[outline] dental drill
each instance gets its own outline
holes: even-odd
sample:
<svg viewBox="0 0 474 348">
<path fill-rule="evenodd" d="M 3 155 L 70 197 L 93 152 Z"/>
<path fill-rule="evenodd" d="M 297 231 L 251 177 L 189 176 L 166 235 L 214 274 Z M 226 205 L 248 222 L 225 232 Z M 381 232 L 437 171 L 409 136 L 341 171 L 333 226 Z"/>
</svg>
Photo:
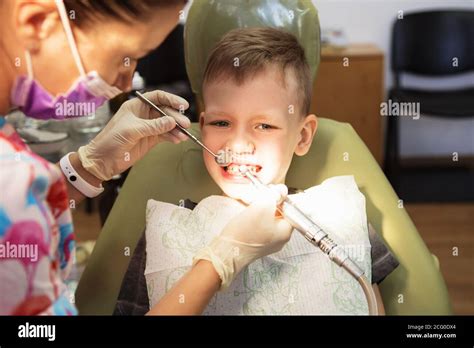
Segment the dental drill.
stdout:
<svg viewBox="0 0 474 348">
<path fill-rule="evenodd" d="M 378 313 L 376 298 L 370 283 L 365 275 L 363 270 L 351 259 L 343 248 L 330 239 L 326 233 L 310 218 L 302 211 L 298 207 L 289 197 L 286 197 L 281 204 L 277 205 L 277 209 L 288 222 L 312 244 L 317 247 L 339 266 L 346 270 L 349 274 L 359 282 L 363 290 L 367 300 L 370 315 L 377 315 Z M 248 178 L 257 189 L 268 192 L 269 187 L 262 183 L 257 177 L 253 175 L 245 165 L 239 167 L 240 172 Z"/>
<path fill-rule="evenodd" d="M 289 197 L 285 197 L 281 204 L 277 205 L 277 209 L 284 218 L 313 245 L 317 247 L 339 266 L 346 270 L 351 276 L 357 280 L 362 288 L 367 300 L 370 315 L 377 315 L 378 313 L 376 298 L 370 283 L 365 275 L 363 270 L 351 259 L 342 247 L 338 245 L 332 240 L 328 236 L 317 224 L 302 211 L 297 206 Z M 186 129 L 176 122 L 176 127 L 194 141 L 198 145 L 213 156 L 218 165 L 225 167 L 231 163 L 232 153 L 229 157 L 229 152 L 220 152 L 217 154 L 212 151 Z M 254 175 L 250 171 L 244 164 L 239 167 L 240 173 L 246 176 L 258 190 L 267 192 L 271 189 L 264 184 Z M 141 92 L 135 92 L 139 99 L 157 111 L 163 116 L 168 116 L 164 111 L 147 98 Z"/>
</svg>

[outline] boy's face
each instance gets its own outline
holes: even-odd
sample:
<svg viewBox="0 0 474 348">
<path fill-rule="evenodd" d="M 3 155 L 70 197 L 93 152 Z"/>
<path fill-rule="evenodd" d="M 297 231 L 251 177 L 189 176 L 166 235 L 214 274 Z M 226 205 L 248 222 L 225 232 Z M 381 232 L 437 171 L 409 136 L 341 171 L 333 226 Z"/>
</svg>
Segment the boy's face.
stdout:
<svg viewBox="0 0 474 348">
<path fill-rule="evenodd" d="M 308 151 L 317 127 L 317 119 L 315 115 L 301 116 L 301 98 L 297 94 L 297 86 L 293 73 L 287 73 L 284 86 L 281 73 L 276 67 L 269 67 L 254 77 L 250 77 L 240 85 L 230 78 L 207 82 L 203 87 L 205 111 L 199 116 L 203 142 L 215 153 L 221 150 L 231 150 L 236 159 L 227 167 L 220 167 L 211 155 L 204 151 L 204 161 L 208 172 L 225 194 L 232 198 L 249 201 L 255 191 L 249 180 L 238 172 L 238 166 L 242 164 L 248 165 L 251 171 L 264 183 L 283 183 L 294 153 L 301 156 Z"/>
</svg>

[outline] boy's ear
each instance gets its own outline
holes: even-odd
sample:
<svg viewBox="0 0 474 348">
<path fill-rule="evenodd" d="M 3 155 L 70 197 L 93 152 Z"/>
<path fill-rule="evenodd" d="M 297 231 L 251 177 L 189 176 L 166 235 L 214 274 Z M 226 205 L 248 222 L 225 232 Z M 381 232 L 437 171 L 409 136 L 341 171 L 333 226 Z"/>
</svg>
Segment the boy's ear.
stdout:
<svg viewBox="0 0 474 348">
<path fill-rule="evenodd" d="M 202 130 L 203 125 L 204 121 L 203 114 L 204 116 L 204 112 L 201 112 L 199 116 L 199 120 L 200 130 Z"/>
<path fill-rule="evenodd" d="M 300 139 L 295 149 L 295 154 L 299 156 L 305 155 L 309 150 L 311 146 L 313 139 L 317 129 L 318 124 L 318 120 L 315 114 L 310 114 L 305 117 L 302 127 L 300 131 Z"/>
</svg>

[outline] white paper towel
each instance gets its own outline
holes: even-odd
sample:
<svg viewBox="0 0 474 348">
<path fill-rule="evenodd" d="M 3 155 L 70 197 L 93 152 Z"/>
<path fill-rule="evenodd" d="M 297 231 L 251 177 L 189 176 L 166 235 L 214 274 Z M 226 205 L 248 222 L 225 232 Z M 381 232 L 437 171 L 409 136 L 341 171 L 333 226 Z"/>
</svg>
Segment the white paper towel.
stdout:
<svg viewBox="0 0 474 348">
<path fill-rule="evenodd" d="M 368 309 L 364 294 L 357 282 L 295 230 L 290 240 L 280 252 L 256 261 L 243 270 L 226 292 L 218 292 L 211 301 L 204 313 L 209 315 L 312 314 L 368 314 Z M 210 196 L 203 200 L 192 210 L 167 203 L 152 200 L 148 201 L 146 219 L 147 257 L 145 274 L 151 307 L 155 304 L 190 267 L 193 257 L 198 250 L 208 244 L 214 236 L 218 235 L 231 218 L 244 209 L 241 204 L 230 198 L 222 196 Z M 364 196 L 359 192 L 353 176 L 338 176 L 326 180 L 321 184 L 290 197 L 338 244 L 343 246 L 371 280 L 370 245 L 368 235 Z"/>
</svg>

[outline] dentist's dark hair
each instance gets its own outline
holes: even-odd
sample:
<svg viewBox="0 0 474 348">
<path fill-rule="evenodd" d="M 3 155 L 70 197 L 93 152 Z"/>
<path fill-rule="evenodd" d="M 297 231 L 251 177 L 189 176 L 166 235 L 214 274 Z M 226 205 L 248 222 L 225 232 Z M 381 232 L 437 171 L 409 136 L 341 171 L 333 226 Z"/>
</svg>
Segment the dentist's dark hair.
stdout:
<svg viewBox="0 0 474 348">
<path fill-rule="evenodd" d="M 109 18 L 126 22 L 130 22 L 136 20 L 145 20 L 150 17 L 153 11 L 172 6 L 185 5 L 188 0 L 63 0 L 70 18 L 76 25 L 80 26 L 93 20 L 101 20 Z"/>
</svg>

